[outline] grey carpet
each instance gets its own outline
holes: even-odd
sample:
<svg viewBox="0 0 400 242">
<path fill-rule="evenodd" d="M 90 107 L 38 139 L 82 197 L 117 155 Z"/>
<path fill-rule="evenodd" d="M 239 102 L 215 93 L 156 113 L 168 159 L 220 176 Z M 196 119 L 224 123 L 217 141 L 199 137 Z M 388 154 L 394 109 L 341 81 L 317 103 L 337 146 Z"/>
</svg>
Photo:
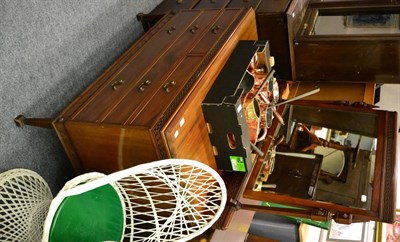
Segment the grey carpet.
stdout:
<svg viewBox="0 0 400 242">
<path fill-rule="evenodd" d="M 75 175 L 54 130 L 27 126 L 20 128 L 16 127 L 13 120 L 18 114 L 23 114 L 28 117 L 52 118 L 62 111 L 64 107 L 76 97 L 143 33 L 142 27 L 136 18 L 136 14 L 140 12 L 147 13 L 162 1 L 160 0 L 94 0 L 86 1 L 72 0 L 66 1 L 24 0 L 20 1 L 8 0 L 0 0 L 0 83 L 1 105 L 0 128 L 0 172 L 15 168 L 27 168 L 35 171 L 45 178 L 54 193 L 58 191 L 64 183 Z"/>
</svg>

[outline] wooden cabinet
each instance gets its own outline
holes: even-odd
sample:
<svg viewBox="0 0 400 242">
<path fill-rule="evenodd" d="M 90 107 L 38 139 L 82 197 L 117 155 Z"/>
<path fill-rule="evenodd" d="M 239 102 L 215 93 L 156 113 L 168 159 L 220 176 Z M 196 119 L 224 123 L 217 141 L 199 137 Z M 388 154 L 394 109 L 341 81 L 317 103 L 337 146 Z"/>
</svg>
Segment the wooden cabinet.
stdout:
<svg viewBox="0 0 400 242">
<path fill-rule="evenodd" d="M 254 11 L 250 9 L 205 9 L 201 10 L 182 10 L 175 14 L 167 14 L 120 57 L 56 118 L 51 121 L 77 173 L 93 171 L 109 173 L 143 163 L 172 157 L 199 160 L 212 167 L 216 167 L 214 158 L 201 108 L 201 103 L 219 72 L 222 68 L 239 40 L 256 40 L 257 36 Z M 20 116 L 16 119 L 16 123 L 40 126 L 49 126 L 44 119 L 28 119 Z"/>
<path fill-rule="evenodd" d="M 145 14 L 142 13 L 138 15 L 138 19 L 141 21 L 144 28 L 146 30 L 156 22 L 160 17 L 169 12 L 173 12 L 183 8 L 205 9 L 206 8 L 253 8 L 256 14 L 257 32 L 260 39 L 269 41 L 271 48 L 271 55 L 275 56 L 276 66 L 275 64 L 276 73 L 276 77 L 280 79 L 291 79 L 291 61 L 289 39 L 290 38 L 288 26 L 288 17 L 286 11 L 289 7 L 291 0 L 286 0 L 282 1 L 278 0 L 230 0 L 232 1 L 220 0 L 213 1 L 207 0 L 197 0 L 195 4 L 194 1 L 184 1 L 178 5 L 177 2 L 179 1 L 165 0 L 149 13 Z M 299 7 L 292 11 L 296 13 L 301 10 Z"/>
</svg>

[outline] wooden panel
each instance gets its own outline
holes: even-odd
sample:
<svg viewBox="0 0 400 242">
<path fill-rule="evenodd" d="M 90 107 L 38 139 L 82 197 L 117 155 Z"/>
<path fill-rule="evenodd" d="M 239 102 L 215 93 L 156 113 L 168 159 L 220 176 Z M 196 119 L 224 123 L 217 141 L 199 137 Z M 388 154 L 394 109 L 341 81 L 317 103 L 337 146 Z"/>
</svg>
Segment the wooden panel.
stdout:
<svg viewBox="0 0 400 242">
<path fill-rule="evenodd" d="M 262 0 L 231 0 L 229 4 L 225 7 L 228 8 L 246 8 L 250 7 L 254 9 L 257 9 Z"/>
<path fill-rule="evenodd" d="M 288 0 L 263 0 L 260 4 L 256 10 L 256 14 L 261 13 L 285 13 L 289 4 L 292 1 Z"/>
<path fill-rule="evenodd" d="M 302 22 L 306 12 L 307 6 L 307 0 L 292 0 L 292 1 L 286 13 L 287 14 L 288 34 L 288 39 L 290 54 L 291 77 L 291 80 L 296 80 L 295 55 L 294 52 L 294 42 L 296 34 L 300 29 L 302 26 Z"/>
<path fill-rule="evenodd" d="M 275 57 L 275 75 L 278 79 L 291 80 L 292 78 L 290 48 L 290 39 L 286 12 L 291 2 L 290 0 L 278 1 L 280 0 L 265 0 L 260 3 L 256 10 L 257 28 L 260 40 L 269 40 L 271 55 Z"/>
<path fill-rule="evenodd" d="M 151 11 L 151 14 L 164 14 L 170 12 L 171 10 L 178 11 L 176 10 L 187 9 L 191 9 L 201 0 L 164 0 L 155 8 Z"/>
<path fill-rule="evenodd" d="M 315 159 L 298 158 L 294 159 L 290 156 L 280 155 L 276 155 L 275 159 L 275 163 L 273 173 L 268 177 L 267 184 L 275 184 L 277 188 L 263 190 L 263 191 L 277 193 L 299 198 L 313 198 L 315 190 L 316 184 L 320 171 L 323 155 L 316 155 Z"/>
<path fill-rule="evenodd" d="M 351 102 L 365 102 L 369 104 L 373 104 L 374 98 L 374 91 L 375 83 L 344 83 L 322 82 L 296 82 L 290 85 L 290 93 L 288 97 L 289 99 L 312 90 L 316 87 L 320 87 L 320 92 L 306 97 L 301 99 L 306 100 L 328 100 L 332 101 L 343 100 Z"/>
<path fill-rule="evenodd" d="M 275 76 L 279 79 L 291 80 L 292 78 L 291 72 L 290 49 L 289 43 L 288 28 L 286 16 L 284 12 L 271 13 L 257 12 L 256 16 L 257 20 L 257 29 L 259 36 L 259 40 L 268 40 L 270 45 L 270 50 L 271 56 L 274 56 L 275 62 Z"/>
<path fill-rule="evenodd" d="M 296 75 L 296 81 L 322 81 L 345 82 L 367 82 L 390 83 L 400 83 L 400 40 L 394 41 L 362 40 L 332 40 L 330 41 L 315 41 L 299 42 L 295 44 L 294 48 Z"/>
<path fill-rule="evenodd" d="M 85 172 L 94 171 L 109 173 L 130 167 L 151 160 L 157 160 L 158 156 L 154 151 L 150 133 L 147 129 L 141 128 L 128 128 L 122 129 L 118 126 L 104 125 L 100 126 L 95 124 L 72 122 L 65 122 L 66 130 L 76 153 Z M 135 137 L 141 137 L 140 141 Z"/>
<path fill-rule="evenodd" d="M 231 0 L 202 0 L 193 8 L 196 9 L 200 9 L 213 8 L 220 9 L 225 7 L 230 1 Z"/>
</svg>

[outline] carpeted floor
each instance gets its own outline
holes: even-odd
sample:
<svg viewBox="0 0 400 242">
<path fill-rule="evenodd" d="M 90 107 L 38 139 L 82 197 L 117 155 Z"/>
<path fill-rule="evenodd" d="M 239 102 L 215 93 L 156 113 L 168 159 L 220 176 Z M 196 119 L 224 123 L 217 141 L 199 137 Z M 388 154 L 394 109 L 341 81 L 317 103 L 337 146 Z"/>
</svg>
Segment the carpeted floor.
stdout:
<svg viewBox="0 0 400 242">
<path fill-rule="evenodd" d="M 73 177 L 74 173 L 54 130 L 27 126 L 19 129 L 14 123 L 14 118 L 20 114 L 30 117 L 53 118 L 71 101 L 78 95 L 98 76 L 126 49 L 143 33 L 142 27 L 136 18 L 136 14 L 140 12 L 147 13 L 162 1 L 160 0 L 99 0 L 81 1 L 77 0 L 63 1 L 59 0 L 51 1 L 37 0 L 25 1 L 2 0 L 0 4 L 0 83 L 1 105 L 0 128 L 0 172 L 15 168 L 27 168 L 35 171 L 45 178 L 54 193 L 58 191 L 66 181 Z"/>
</svg>

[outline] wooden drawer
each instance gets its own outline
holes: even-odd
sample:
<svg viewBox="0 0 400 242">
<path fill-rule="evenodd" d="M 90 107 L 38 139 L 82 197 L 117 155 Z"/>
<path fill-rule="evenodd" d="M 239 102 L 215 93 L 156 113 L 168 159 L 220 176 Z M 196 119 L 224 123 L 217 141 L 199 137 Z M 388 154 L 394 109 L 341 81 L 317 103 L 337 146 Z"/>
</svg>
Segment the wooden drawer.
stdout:
<svg viewBox="0 0 400 242">
<path fill-rule="evenodd" d="M 191 24 L 201 13 L 201 11 L 183 11 L 178 18 L 173 18 L 159 31 L 150 39 L 146 42 L 144 46 L 140 49 L 128 60 L 124 60 L 124 64 L 116 70 L 109 71 L 115 73 L 97 92 L 93 94 L 88 102 L 80 109 L 75 113 L 73 119 L 79 121 L 102 122 L 118 102 L 131 90 L 137 91 L 137 86 L 140 85 L 140 78 L 148 71 L 148 67 L 153 65 L 155 61 L 167 55 L 172 53 L 177 50 L 171 50 L 171 45 L 187 32 L 187 30 Z M 129 105 L 135 106 L 139 105 L 141 100 L 140 97 Z M 149 89 L 156 88 L 157 84 L 153 83 L 153 85 L 149 85 Z M 186 34 L 186 37 L 195 37 Z"/>
</svg>

